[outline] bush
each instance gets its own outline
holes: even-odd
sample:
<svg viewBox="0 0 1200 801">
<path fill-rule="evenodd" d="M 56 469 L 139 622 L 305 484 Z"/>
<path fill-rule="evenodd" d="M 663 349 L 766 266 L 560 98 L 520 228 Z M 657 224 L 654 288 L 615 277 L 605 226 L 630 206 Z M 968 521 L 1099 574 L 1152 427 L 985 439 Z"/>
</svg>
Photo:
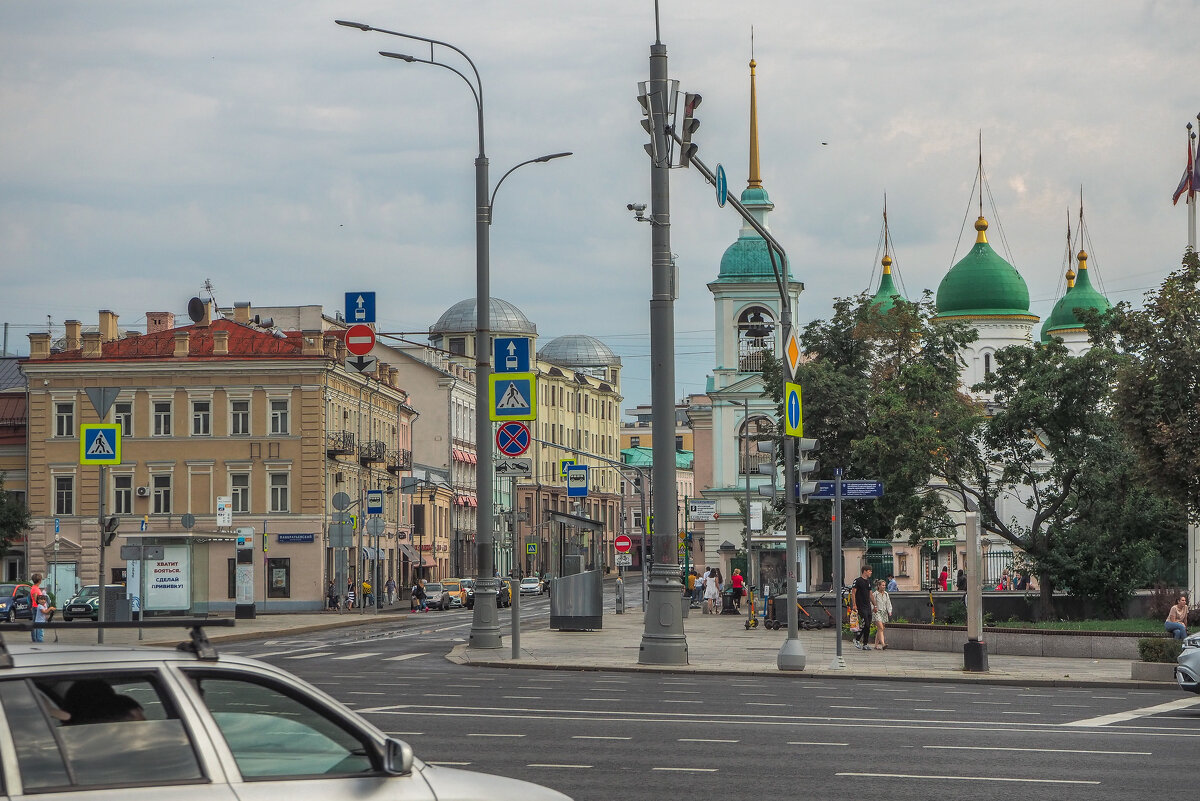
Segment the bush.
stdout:
<svg viewBox="0 0 1200 801">
<path fill-rule="evenodd" d="M 961 601 L 955 601 L 948 605 L 947 609 L 944 615 L 944 622 L 949 625 L 965 624 L 967 617 L 967 611 L 965 603 Z"/>
<path fill-rule="evenodd" d="M 1175 663 L 1182 650 L 1182 641 L 1172 638 L 1140 638 L 1138 642 L 1138 648 L 1141 660 L 1145 662 L 1168 663 Z"/>
</svg>

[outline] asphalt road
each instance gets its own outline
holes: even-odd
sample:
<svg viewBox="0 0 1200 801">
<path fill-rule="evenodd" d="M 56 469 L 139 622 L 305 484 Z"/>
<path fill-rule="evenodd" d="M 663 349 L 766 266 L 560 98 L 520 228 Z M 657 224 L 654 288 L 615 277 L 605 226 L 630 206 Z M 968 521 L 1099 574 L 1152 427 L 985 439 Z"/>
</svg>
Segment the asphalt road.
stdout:
<svg viewBox="0 0 1200 801">
<path fill-rule="evenodd" d="M 385 730 L 410 742 L 419 757 L 429 762 L 518 777 L 551 786 L 579 799 L 847 799 L 989 799 L 999 798 L 1130 799 L 1180 792 L 1190 796 L 1200 749 L 1200 698 L 1177 692 L 1000 686 L 762 676 L 735 677 L 478 668 L 447 663 L 444 653 L 468 637 L 470 612 L 454 610 L 416 616 L 361 638 L 343 631 L 243 643 L 223 649 L 277 664 L 325 689 Z M 546 624 L 548 600 L 525 598 L 521 610 L 529 625 Z M 507 647 L 508 611 L 500 612 Z"/>
</svg>

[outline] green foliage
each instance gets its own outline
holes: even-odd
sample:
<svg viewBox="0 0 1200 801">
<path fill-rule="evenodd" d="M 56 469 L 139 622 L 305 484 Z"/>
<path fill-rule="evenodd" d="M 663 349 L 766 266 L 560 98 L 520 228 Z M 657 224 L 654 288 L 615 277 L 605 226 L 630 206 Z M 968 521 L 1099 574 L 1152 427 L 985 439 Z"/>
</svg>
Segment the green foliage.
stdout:
<svg viewBox="0 0 1200 801">
<path fill-rule="evenodd" d="M 965 623 L 967 619 L 967 609 L 965 603 L 961 601 L 954 601 L 949 605 L 941 621 L 947 625 L 960 625 Z"/>
<path fill-rule="evenodd" d="M 0 556 L 6 554 L 12 545 L 30 526 L 30 516 L 27 508 L 4 489 L 4 474 L 0 472 Z"/>
<path fill-rule="evenodd" d="M 1138 649 L 1142 662 L 1169 663 L 1175 663 L 1182 650 L 1182 641 L 1172 638 L 1143 638 L 1138 640 Z"/>
</svg>

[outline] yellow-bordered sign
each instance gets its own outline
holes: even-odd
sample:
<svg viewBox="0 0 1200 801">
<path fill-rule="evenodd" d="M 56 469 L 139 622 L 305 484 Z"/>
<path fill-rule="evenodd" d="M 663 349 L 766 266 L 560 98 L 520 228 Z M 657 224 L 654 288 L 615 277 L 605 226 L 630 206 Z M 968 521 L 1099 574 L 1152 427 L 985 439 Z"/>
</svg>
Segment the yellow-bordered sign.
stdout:
<svg viewBox="0 0 1200 801">
<path fill-rule="evenodd" d="M 493 421 L 522 420 L 535 420 L 537 415 L 536 400 L 536 375 L 530 371 L 525 373 L 493 373 L 489 375 L 489 419 Z"/>
<path fill-rule="evenodd" d="M 576 459 L 572 457 L 559 459 L 559 472 L 560 476 L 565 477 L 567 474 L 567 468 L 576 464 Z"/>
<path fill-rule="evenodd" d="M 121 433 L 119 424 L 88 424 L 80 426 L 80 449 L 79 464 L 84 465 L 94 464 L 99 465 L 121 464 Z"/>
<path fill-rule="evenodd" d="M 785 415 L 785 434 L 790 436 L 803 437 L 803 423 L 801 385 L 786 381 L 785 386 L 784 409 Z"/>
</svg>

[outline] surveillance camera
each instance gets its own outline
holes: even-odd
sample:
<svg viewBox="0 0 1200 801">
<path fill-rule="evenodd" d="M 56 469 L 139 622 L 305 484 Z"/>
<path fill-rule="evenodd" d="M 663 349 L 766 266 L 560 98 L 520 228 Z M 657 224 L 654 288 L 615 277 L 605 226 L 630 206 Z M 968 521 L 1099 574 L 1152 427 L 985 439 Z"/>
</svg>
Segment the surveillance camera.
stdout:
<svg viewBox="0 0 1200 801">
<path fill-rule="evenodd" d="M 642 203 L 631 203 L 627 205 L 627 209 L 635 212 L 639 217 L 644 213 L 646 208 L 646 204 Z"/>
</svg>

